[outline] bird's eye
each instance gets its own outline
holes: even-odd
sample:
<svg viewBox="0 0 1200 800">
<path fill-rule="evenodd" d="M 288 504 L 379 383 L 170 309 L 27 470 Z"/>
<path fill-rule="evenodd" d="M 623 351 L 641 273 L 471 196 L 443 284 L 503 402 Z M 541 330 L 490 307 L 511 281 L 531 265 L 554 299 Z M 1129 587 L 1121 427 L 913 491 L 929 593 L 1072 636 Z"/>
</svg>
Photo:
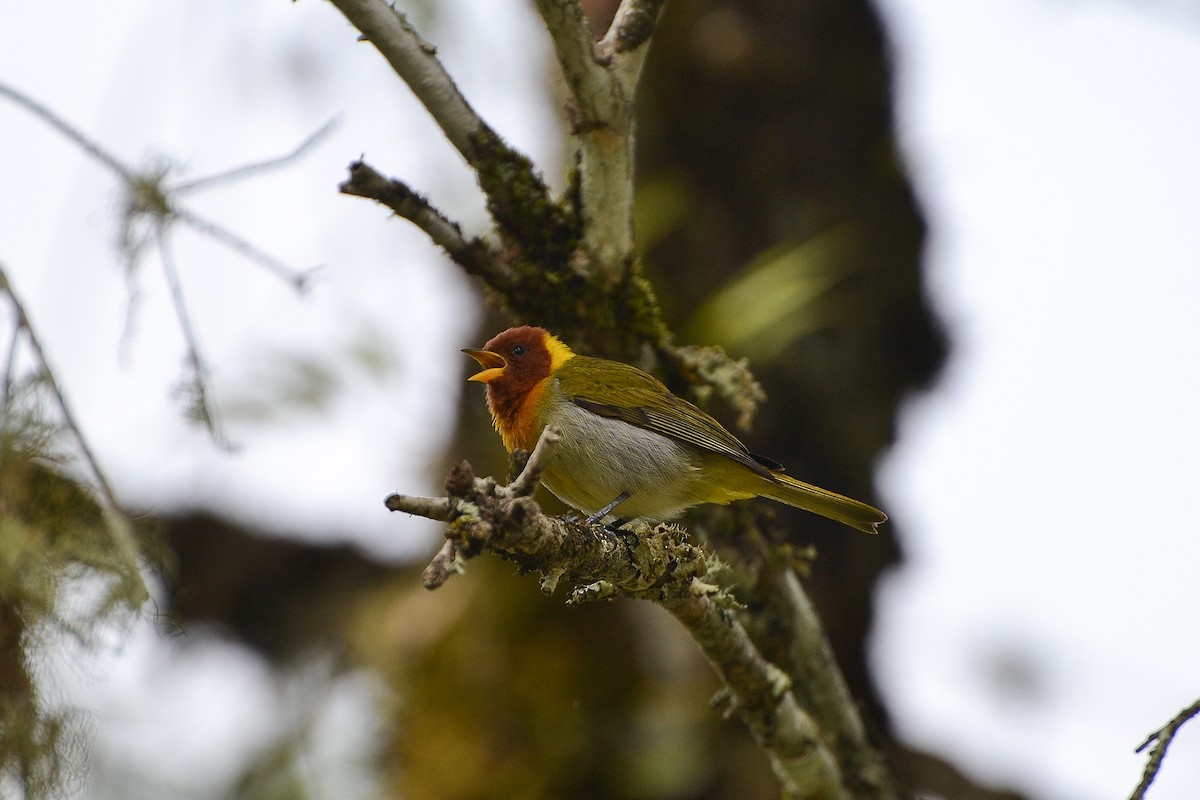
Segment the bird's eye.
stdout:
<svg viewBox="0 0 1200 800">
<path fill-rule="evenodd" d="M 513 346 L 512 353 L 514 356 L 519 357 L 525 354 L 526 350 L 525 346 L 521 345 Z"/>
</svg>

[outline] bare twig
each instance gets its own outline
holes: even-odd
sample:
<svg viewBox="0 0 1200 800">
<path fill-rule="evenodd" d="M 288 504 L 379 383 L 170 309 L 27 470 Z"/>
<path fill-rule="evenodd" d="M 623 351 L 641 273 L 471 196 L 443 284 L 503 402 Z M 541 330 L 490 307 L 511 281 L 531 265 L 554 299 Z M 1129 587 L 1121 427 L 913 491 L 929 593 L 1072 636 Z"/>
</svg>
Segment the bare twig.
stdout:
<svg viewBox="0 0 1200 800">
<path fill-rule="evenodd" d="M 0 263 L 0 291 L 7 295 L 13 307 L 20 328 L 24 330 L 39 367 L 41 377 L 55 399 L 64 423 L 72 432 L 100 493 L 101 504 L 108 522 L 108 528 L 118 555 L 127 572 L 126 578 L 133 588 L 137 604 L 148 595 L 141 577 L 139 563 L 139 550 L 134 538 L 130 524 L 117 499 L 69 404 L 50 367 L 40 340 L 27 315 L 24 307 L 11 286 L 4 268 Z"/>
<path fill-rule="evenodd" d="M 433 590 L 441 587 L 451 575 L 461 573 L 463 561 L 459 555 L 456 543 L 450 539 L 446 539 L 438 553 L 422 573 L 422 583 L 428 589 Z"/>
<path fill-rule="evenodd" d="M 279 167 L 305 154 L 333 129 L 334 121 L 330 121 L 308 137 L 290 153 L 278 158 L 238 167 L 223 173 L 173 185 L 167 183 L 168 169 L 160 164 L 140 170 L 129 167 L 43 105 L 10 86 L 0 83 L 0 94 L 22 106 L 80 146 L 88 154 L 113 171 L 124 185 L 124 213 L 121 236 L 130 278 L 130 309 L 135 305 L 136 289 L 132 276 L 146 243 L 151 240 L 156 242 L 172 292 L 172 298 L 185 340 L 192 374 L 189 382 L 195 394 L 200 417 L 218 444 L 228 448 L 228 443 L 220 433 L 216 420 L 216 409 L 211 400 L 206 367 L 200 356 L 199 336 L 189 321 L 176 267 L 168 246 L 169 226 L 178 220 L 277 275 L 298 291 L 303 291 L 315 270 L 297 270 L 285 264 L 223 226 L 180 206 L 176 200 L 181 193 L 196 191 Z M 126 336 L 131 328 L 132 310 L 126 322 Z"/>
<path fill-rule="evenodd" d="M 0 83 L 0 95 L 24 107 L 77 144 L 81 149 L 114 172 L 124 184 L 127 195 L 126 206 L 131 210 L 126 219 L 127 226 L 144 214 L 153 217 L 156 225 L 178 219 L 277 274 L 298 290 L 302 290 L 312 270 L 296 270 L 275 259 L 222 226 L 179 207 L 173 198 L 180 194 L 278 167 L 301 156 L 313 147 L 334 128 L 334 119 L 328 122 L 308 137 L 292 152 L 282 157 L 235 168 L 220 174 L 168 186 L 165 182 L 167 170 L 159 165 L 140 171 L 129 167 L 45 106 L 11 86 Z"/>
<path fill-rule="evenodd" d="M 1153 744 L 1141 781 L 1130 796 L 1130 800 L 1142 800 L 1157 776 L 1168 748 L 1181 727 L 1192 718 L 1200 714 L 1200 699 L 1197 699 L 1193 704 L 1181 711 L 1163 727 L 1149 735 L 1135 752 L 1140 753 Z"/>
<path fill-rule="evenodd" d="M 0 96 L 4 96 L 30 111 L 78 145 L 81 149 L 114 172 L 129 186 L 137 180 L 136 172 L 110 154 L 76 128 L 54 113 L 47 107 L 20 91 L 4 83 L 0 83 Z"/>
<path fill-rule="evenodd" d="M 0 431 L 4 430 L 7 426 L 13 398 L 13 383 L 16 367 L 15 363 L 21 335 L 24 328 L 18 314 L 14 313 L 11 334 L 6 355 L 0 394 Z"/>
<path fill-rule="evenodd" d="M 285 166 L 302 157 L 328 136 L 337 128 L 338 119 L 332 118 L 311 134 L 289 153 L 273 158 L 240 166 L 218 173 L 172 184 L 170 190 L 177 194 L 182 194 L 234 182 Z"/>
<path fill-rule="evenodd" d="M 451 501 L 447 498 L 434 498 L 412 497 L 396 494 L 391 494 L 385 500 L 385 506 L 392 511 L 398 511 L 438 521 L 449 521 L 451 512 Z"/>
<path fill-rule="evenodd" d="M 511 269 L 483 240 L 476 238 L 468 240 L 463 234 L 460 226 L 402 181 L 387 178 L 360 160 L 350 164 L 348 179 L 338 186 L 342 193 L 375 200 L 422 230 L 456 262 L 470 274 L 477 276 L 492 288 L 501 291 L 514 285 L 515 276 Z"/>
<path fill-rule="evenodd" d="M 241 255 L 274 273 L 298 291 L 306 289 L 311 278 L 318 271 L 319 267 L 299 270 L 284 263 L 268 254 L 223 226 L 198 215 L 188 209 L 175 208 L 174 216 L 199 232 L 223 244 Z"/>
<path fill-rule="evenodd" d="M 506 488 L 506 492 L 513 497 L 523 497 L 531 495 L 536 488 L 543 472 L 549 464 L 555 450 L 562 439 L 562 433 L 557 427 L 547 426 L 539 437 L 534 449 L 516 479 L 512 480 Z"/>
<path fill-rule="evenodd" d="M 210 387 L 211 377 L 206 361 L 202 356 L 200 344 L 188 311 L 184 293 L 168 238 L 161 224 L 155 230 L 156 243 L 159 249 L 161 262 L 178 322 L 184 337 L 191 375 L 190 387 L 195 409 L 195 416 L 207 429 L 213 442 L 222 449 L 230 450 L 231 446 L 220 426 L 215 404 L 212 400 Z"/>
<path fill-rule="evenodd" d="M 383 0 L 330 0 L 362 34 L 361 38 L 371 42 L 427 109 L 452 145 L 461 153 L 476 174 L 487 201 L 488 210 L 503 236 L 543 271 L 565 270 L 573 252 L 568 244 L 575 240 L 573 214 L 551 199 L 547 186 L 527 157 L 507 144 L 471 107 L 436 56 L 436 49 L 421 38 L 402 14 Z"/>
</svg>

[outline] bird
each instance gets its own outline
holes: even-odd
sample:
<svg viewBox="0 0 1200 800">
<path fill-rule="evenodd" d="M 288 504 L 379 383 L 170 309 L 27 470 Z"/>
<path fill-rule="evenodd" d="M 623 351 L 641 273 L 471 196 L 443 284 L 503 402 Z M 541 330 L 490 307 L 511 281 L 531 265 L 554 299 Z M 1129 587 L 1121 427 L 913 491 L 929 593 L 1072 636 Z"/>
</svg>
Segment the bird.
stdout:
<svg viewBox="0 0 1200 800">
<path fill-rule="evenodd" d="M 462 350 L 484 368 L 467 379 L 485 384 L 491 419 L 507 450 L 532 450 L 546 425 L 559 427 L 563 437 L 541 476 L 541 483 L 565 504 L 585 514 L 593 524 L 615 514 L 617 526 L 629 520 L 670 521 L 692 506 L 764 497 L 832 519 L 866 533 L 877 533 L 877 526 L 887 520 L 886 514 L 874 506 L 789 477 L 779 463 L 756 455 L 709 414 L 669 390 L 662 382 L 639 368 L 618 361 L 576 354 L 560 339 L 541 327 L 525 325 L 501 331 L 481 348 Z"/>
</svg>

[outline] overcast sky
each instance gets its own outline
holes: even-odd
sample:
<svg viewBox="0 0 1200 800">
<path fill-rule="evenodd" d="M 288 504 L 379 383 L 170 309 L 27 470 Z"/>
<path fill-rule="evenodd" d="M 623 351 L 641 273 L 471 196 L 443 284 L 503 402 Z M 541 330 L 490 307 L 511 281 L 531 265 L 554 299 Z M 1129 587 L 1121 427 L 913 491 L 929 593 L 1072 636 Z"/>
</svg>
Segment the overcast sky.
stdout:
<svg viewBox="0 0 1200 800">
<path fill-rule="evenodd" d="M 887 0 L 882 3 L 896 47 L 899 72 L 898 110 L 904 147 L 932 228 L 926 259 L 934 299 L 952 326 L 956 351 L 940 388 L 908 409 L 899 446 L 885 462 L 882 479 L 889 509 L 905 528 L 913 561 L 884 589 L 876 652 L 879 673 L 906 732 L 936 749 L 958 751 L 980 776 L 1019 777 L 1020 787 L 1050 798 L 1120 797 L 1136 785 L 1144 760 L 1132 752 L 1144 737 L 1200 695 L 1199 587 L 1200 543 L 1193 513 L 1200 431 L 1200 226 L 1196 221 L 1200 166 L 1200 20 L 1166 4 L 1098 2 Z M 1180 734 L 1152 797 L 1200 797 L 1199 726 Z"/>
<path fill-rule="evenodd" d="M 1085 800 L 1129 794 L 1145 762 L 1132 749 L 1200 692 L 1194 454 L 1200 449 L 1200 227 L 1196 221 L 1200 166 L 1200 24 L 1184 3 L 879 0 L 896 50 L 901 140 L 932 227 L 927 256 L 932 296 L 951 326 L 956 349 L 941 387 L 906 410 L 901 441 L 880 467 L 883 496 L 907 537 L 911 562 L 884 587 L 874 656 L 898 725 L 917 742 L 954 755 L 974 773 L 1052 800 Z M 171 242 L 235 454 L 222 453 L 182 420 L 171 392 L 182 371 L 183 345 L 157 258 L 150 253 L 135 276 L 136 302 L 113 246 L 120 197 L 112 177 L 27 112 L 0 101 L 0 257 L 44 338 L 54 367 L 123 500 L 161 510 L 197 504 L 312 537 L 352 539 L 389 558 L 426 552 L 437 529 L 387 516 L 380 501 L 389 491 L 429 492 L 463 372 L 458 348 L 473 344 L 472 288 L 414 231 L 367 203 L 335 194 L 347 162 L 363 153 L 385 172 L 403 175 L 470 226 L 484 221 L 470 175 L 401 86 L 327 3 L 215 2 L 72 4 L 67 26 L 59 5 L 0 0 L 0 78 L 44 102 L 132 165 L 167 158 L 188 178 L 281 154 L 336 115 L 336 132 L 286 171 L 191 197 L 192 205 L 296 268 L 324 265 L 310 293 L 299 298 L 270 273 L 182 228 Z M 270 738 L 250 720 L 284 718 L 289 703 L 256 660 L 236 647 L 212 644 L 184 659 L 144 629 L 66 694 L 97 711 L 97 738 L 110 757 L 194 775 L 202 763 L 215 793 L 239 765 L 228 743 Z M 527 9 L 485 0 L 454 0 L 439 26 L 424 28 L 466 93 L 503 133 L 557 173 L 554 110 L 542 91 L 547 47 Z M 1192 800 L 1200 794 L 1200 724 L 1182 732 L 1151 795 L 1158 800 Z M 372 705 L 370 679 L 353 675 L 323 713 L 336 731 Z M 296 402 L 309 388 L 333 385 L 317 407 Z M 169 733 L 178 718 L 196 722 L 190 731 Z"/>
</svg>

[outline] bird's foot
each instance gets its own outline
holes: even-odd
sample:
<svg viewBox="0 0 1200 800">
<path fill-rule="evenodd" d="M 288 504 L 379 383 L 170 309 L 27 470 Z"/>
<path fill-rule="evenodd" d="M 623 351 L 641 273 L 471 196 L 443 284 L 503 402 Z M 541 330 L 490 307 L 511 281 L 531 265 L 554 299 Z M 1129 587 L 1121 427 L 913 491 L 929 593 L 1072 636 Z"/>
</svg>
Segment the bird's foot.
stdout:
<svg viewBox="0 0 1200 800">
<path fill-rule="evenodd" d="M 637 534 L 630 529 L 624 527 L 625 523 L 629 522 L 629 518 L 617 518 L 603 525 L 602 528 L 609 539 L 615 543 L 620 542 L 627 550 L 631 550 L 636 547 L 640 540 Z"/>
<path fill-rule="evenodd" d="M 623 526 L 630 521 L 629 518 L 616 518 L 602 525 L 605 529 L 613 533 L 630 533 Z"/>
<path fill-rule="evenodd" d="M 618 506 L 623 502 L 631 497 L 631 492 L 627 491 L 623 491 L 617 497 L 587 518 L 587 522 L 593 525 L 598 523 Z"/>
</svg>

